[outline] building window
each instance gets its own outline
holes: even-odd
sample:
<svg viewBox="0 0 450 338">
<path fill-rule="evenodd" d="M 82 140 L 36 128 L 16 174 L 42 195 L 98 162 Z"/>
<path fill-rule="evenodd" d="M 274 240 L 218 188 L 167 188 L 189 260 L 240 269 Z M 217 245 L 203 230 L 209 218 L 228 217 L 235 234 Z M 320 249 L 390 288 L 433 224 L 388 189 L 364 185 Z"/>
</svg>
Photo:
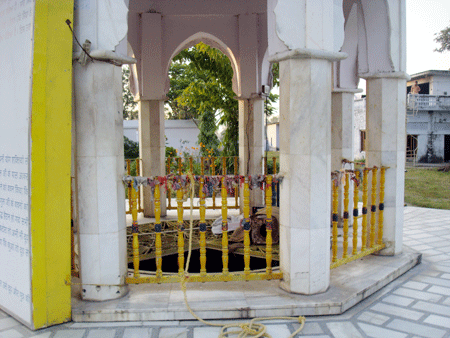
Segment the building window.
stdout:
<svg viewBox="0 0 450 338">
<path fill-rule="evenodd" d="M 366 147 L 366 130 L 360 130 L 360 150 L 361 152 L 365 151 Z"/>
</svg>

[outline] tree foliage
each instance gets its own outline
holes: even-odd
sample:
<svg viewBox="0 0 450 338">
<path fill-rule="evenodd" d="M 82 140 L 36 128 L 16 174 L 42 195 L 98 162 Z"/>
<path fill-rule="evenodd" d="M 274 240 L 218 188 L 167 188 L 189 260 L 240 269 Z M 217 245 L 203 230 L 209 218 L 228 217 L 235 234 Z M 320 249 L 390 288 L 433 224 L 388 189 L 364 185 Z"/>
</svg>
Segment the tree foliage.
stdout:
<svg viewBox="0 0 450 338">
<path fill-rule="evenodd" d="M 220 51 L 203 43 L 199 43 L 193 47 L 182 51 L 174 58 L 169 73 L 171 87 L 168 96 L 168 102 L 172 110 L 168 118 L 202 118 L 203 114 L 207 114 L 208 123 L 212 123 L 211 116 L 214 115 L 218 124 L 226 126 L 223 137 L 223 156 L 238 156 L 239 125 L 238 120 L 239 115 L 238 102 L 235 98 L 236 94 L 232 90 L 233 69 L 227 56 Z M 269 104 L 277 100 L 277 95 L 271 94 L 268 99 L 267 111 L 270 116 L 274 108 Z M 278 64 L 275 69 L 274 83 L 278 82 Z M 200 128 L 202 135 L 206 135 L 202 129 L 209 124 L 201 123 Z M 204 139 L 198 141 L 206 144 Z"/>
<path fill-rule="evenodd" d="M 450 51 L 450 25 L 442 30 L 438 33 L 436 33 L 436 38 L 433 40 L 439 44 L 440 44 L 440 48 L 436 48 L 435 51 L 440 52 Z"/>
<path fill-rule="evenodd" d="M 131 140 L 125 136 L 124 137 L 124 155 L 125 159 L 134 159 L 139 157 L 139 145 L 138 143 Z"/>
<path fill-rule="evenodd" d="M 130 74 L 130 68 L 127 64 L 122 67 L 122 87 L 123 109 L 123 119 L 126 120 L 137 119 L 138 117 L 137 103 L 135 102 L 130 90 L 129 80 Z"/>
<path fill-rule="evenodd" d="M 211 111 L 206 111 L 201 115 L 200 126 L 199 125 L 200 132 L 198 138 L 199 143 L 200 147 L 200 151 L 202 156 L 217 156 L 218 152 L 219 140 L 216 134 L 217 126 L 215 119 L 215 114 Z"/>
</svg>

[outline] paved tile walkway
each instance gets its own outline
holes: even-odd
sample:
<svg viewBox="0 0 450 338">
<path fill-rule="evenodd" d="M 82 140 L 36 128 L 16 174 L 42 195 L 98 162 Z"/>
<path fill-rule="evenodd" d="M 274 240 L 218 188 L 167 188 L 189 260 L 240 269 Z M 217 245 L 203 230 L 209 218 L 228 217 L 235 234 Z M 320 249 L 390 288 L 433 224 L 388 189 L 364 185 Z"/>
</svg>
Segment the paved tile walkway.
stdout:
<svg viewBox="0 0 450 338">
<path fill-rule="evenodd" d="M 440 210 L 411 207 L 405 207 L 404 250 L 416 250 L 423 253 L 423 260 L 421 264 L 394 281 L 340 316 L 307 317 L 306 325 L 298 337 L 306 337 L 323 338 L 328 337 L 345 338 L 350 337 L 403 338 L 424 337 L 435 338 L 450 337 L 450 210 Z M 219 328 L 205 326 L 195 321 L 84 323 L 69 323 L 33 332 L 21 325 L 17 321 L 0 311 L 0 338 L 32 337 L 47 338 L 159 338 L 213 338 L 218 336 Z M 274 338 L 286 338 L 297 328 L 299 324 L 273 321 L 267 323 L 268 331 Z"/>
</svg>

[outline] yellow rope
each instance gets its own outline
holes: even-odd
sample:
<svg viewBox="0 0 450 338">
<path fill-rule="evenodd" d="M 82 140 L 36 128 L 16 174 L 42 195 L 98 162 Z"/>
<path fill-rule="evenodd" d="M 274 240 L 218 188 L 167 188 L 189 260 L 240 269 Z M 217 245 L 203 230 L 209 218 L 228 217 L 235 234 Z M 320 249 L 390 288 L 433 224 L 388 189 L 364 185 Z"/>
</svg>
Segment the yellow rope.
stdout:
<svg viewBox="0 0 450 338">
<path fill-rule="evenodd" d="M 190 220 L 189 243 L 188 255 L 183 278 L 180 278 L 180 283 L 184 296 L 184 301 L 189 311 L 193 317 L 204 324 L 209 326 L 222 327 L 221 331 L 218 338 L 226 338 L 230 335 L 237 335 L 237 338 L 256 338 L 261 337 L 272 338 L 267 332 L 266 325 L 256 322 L 268 320 L 294 320 L 300 322 L 300 327 L 288 337 L 293 338 L 303 329 L 305 322 L 305 316 L 293 317 L 267 317 L 259 318 L 257 317 L 248 322 L 240 324 L 225 324 L 208 322 L 198 316 L 191 308 L 188 303 L 187 296 L 187 281 L 189 278 L 188 270 L 191 256 L 192 246 L 193 216 L 194 178 L 192 173 L 188 173 L 190 180 L 191 195 L 190 196 Z M 240 328 L 237 330 L 224 332 L 230 328 Z"/>
</svg>

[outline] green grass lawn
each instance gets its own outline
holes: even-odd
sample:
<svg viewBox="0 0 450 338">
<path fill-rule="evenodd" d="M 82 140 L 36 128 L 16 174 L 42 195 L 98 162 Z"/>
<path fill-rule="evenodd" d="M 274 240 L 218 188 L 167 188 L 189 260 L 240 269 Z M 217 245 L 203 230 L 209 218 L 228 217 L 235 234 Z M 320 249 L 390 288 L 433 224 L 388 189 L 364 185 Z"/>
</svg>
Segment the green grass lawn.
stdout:
<svg viewBox="0 0 450 338">
<path fill-rule="evenodd" d="M 407 168 L 407 172 L 405 174 L 405 203 L 408 205 L 431 208 L 444 209 L 450 209 L 450 172 L 443 172 L 439 171 L 435 168 L 430 169 L 426 168 Z"/>
</svg>

